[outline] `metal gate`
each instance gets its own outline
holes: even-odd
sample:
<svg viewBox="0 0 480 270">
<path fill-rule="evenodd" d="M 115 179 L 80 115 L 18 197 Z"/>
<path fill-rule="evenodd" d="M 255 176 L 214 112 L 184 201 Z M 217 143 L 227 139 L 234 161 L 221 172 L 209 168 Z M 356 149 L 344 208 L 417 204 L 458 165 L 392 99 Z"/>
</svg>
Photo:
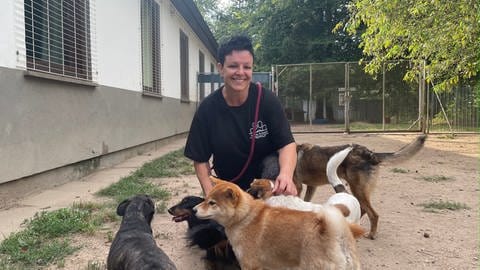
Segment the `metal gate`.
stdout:
<svg viewBox="0 0 480 270">
<path fill-rule="evenodd" d="M 424 127 L 424 110 L 420 109 L 425 102 L 422 76 L 415 82 L 407 82 L 403 80 L 403 75 L 411 63 L 405 61 L 394 63 L 393 68 L 388 70 L 384 68 L 383 73 L 377 77 L 373 77 L 365 73 L 362 65 L 356 62 L 316 63 L 309 64 L 279 65 L 274 66 L 275 89 L 283 105 L 294 132 L 357 132 L 422 131 Z"/>
</svg>

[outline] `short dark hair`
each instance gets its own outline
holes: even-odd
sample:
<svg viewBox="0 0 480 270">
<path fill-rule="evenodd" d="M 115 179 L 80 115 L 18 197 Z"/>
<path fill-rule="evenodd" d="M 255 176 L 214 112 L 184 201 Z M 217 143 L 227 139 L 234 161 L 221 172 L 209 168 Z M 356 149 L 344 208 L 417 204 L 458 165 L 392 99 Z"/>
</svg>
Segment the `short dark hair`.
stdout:
<svg viewBox="0 0 480 270">
<path fill-rule="evenodd" d="M 235 36 L 231 37 L 228 41 L 220 45 L 219 49 L 218 50 L 218 55 L 217 55 L 219 63 L 224 64 L 226 55 L 228 55 L 232 53 L 232 51 L 240 51 L 245 50 L 249 51 L 254 59 L 254 55 L 252 43 L 250 38 L 246 36 L 241 35 L 239 36 Z"/>
</svg>

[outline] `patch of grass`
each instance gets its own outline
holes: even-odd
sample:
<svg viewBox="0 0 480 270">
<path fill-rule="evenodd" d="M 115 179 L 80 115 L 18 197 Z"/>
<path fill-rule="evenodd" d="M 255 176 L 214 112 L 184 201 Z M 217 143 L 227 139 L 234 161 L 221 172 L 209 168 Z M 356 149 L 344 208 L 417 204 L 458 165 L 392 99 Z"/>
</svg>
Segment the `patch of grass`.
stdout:
<svg viewBox="0 0 480 270">
<path fill-rule="evenodd" d="M 438 210 L 448 210 L 455 211 L 465 209 L 471 209 L 466 204 L 457 202 L 438 200 L 439 201 L 434 201 L 426 203 L 421 204 L 419 205 L 423 206 L 425 211 L 435 212 Z"/>
<path fill-rule="evenodd" d="M 191 161 L 183 156 L 183 148 L 171 152 L 159 158 L 145 164 L 135 172 L 108 187 L 97 192 L 98 195 L 110 197 L 114 198 L 117 203 L 138 194 L 146 194 L 157 200 L 167 200 L 170 196 L 169 192 L 153 184 L 148 181 L 149 178 L 174 177 L 177 176 L 195 174 L 194 169 Z"/>
<path fill-rule="evenodd" d="M 144 179 L 135 177 L 134 175 L 130 175 L 113 184 L 108 187 L 101 190 L 96 194 L 103 196 L 111 197 L 118 203 L 135 195 L 142 194 L 146 194 L 150 196 L 155 199 L 164 200 L 168 199 L 170 195 L 169 192 L 151 183 Z"/>
<path fill-rule="evenodd" d="M 428 182 L 432 182 L 436 183 L 440 182 L 453 180 L 453 178 L 441 175 L 436 175 L 432 176 L 427 176 L 423 177 L 423 181 L 424 180 Z"/>
<path fill-rule="evenodd" d="M 106 264 L 104 262 L 94 261 L 89 261 L 87 265 L 86 270 L 101 270 L 106 269 Z"/>
<path fill-rule="evenodd" d="M 71 245 L 68 239 L 58 238 L 50 238 L 43 235 L 40 235 L 31 229 L 28 229 L 11 235 L 0 244 L 0 253 L 5 254 L 9 264 L 17 266 L 21 269 L 24 265 L 28 269 L 34 266 L 44 266 L 55 262 L 59 262 L 68 255 L 79 249 Z"/>
<path fill-rule="evenodd" d="M 138 170 L 134 172 L 133 176 L 139 178 L 151 178 L 172 177 L 176 177 L 182 175 L 190 175 L 195 173 L 193 166 L 192 161 L 187 158 L 183 155 L 184 148 L 178 149 L 180 150 L 173 151 L 159 158 L 145 164 Z"/>
<path fill-rule="evenodd" d="M 400 168 L 393 168 L 391 171 L 395 173 L 408 173 L 408 170 Z"/>
<path fill-rule="evenodd" d="M 105 206 L 101 204 L 85 203 L 78 203 L 69 208 L 64 208 L 49 212 L 44 211 L 35 214 L 33 218 L 24 221 L 25 228 L 21 231 L 12 234 L 3 241 L 0 245 L 0 253 L 3 258 L 3 261 L 12 267 L 7 269 L 30 269 L 55 263 L 61 266 L 64 262 L 64 258 L 73 253 L 80 248 L 72 246 L 68 237 L 75 233 L 88 233 L 97 230 L 103 223 L 106 220 L 103 215 Z M 0 263 L 0 269 L 4 269 L 1 261 Z"/>
<path fill-rule="evenodd" d="M 64 208 L 49 212 L 36 213 L 33 218 L 23 222 L 25 228 L 21 231 L 12 234 L 0 243 L 0 269 L 10 270 L 23 269 L 38 269 L 54 263 L 59 267 L 64 267 L 65 257 L 73 253 L 80 248 L 72 245 L 69 238 L 74 233 L 92 233 L 98 230 L 104 223 L 119 220 L 116 214 L 116 204 L 136 194 L 146 194 L 159 201 L 157 205 L 157 212 L 164 213 L 167 207 L 165 201 L 170 196 L 169 192 L 149 182 L 149 178 L 167 177 L 194 174 L 192 162 L 183 156 L 183 149 L 179 149 L 151 162 L 145 164 L 131 175 L 123 178 L 118 182 L 98 192 L 97 194 L 113 198 L 115 203 L 76 202 L 69 208 Z M 86 269 L 105 269 L 105 265 L 100 262 L 89 262 Z M 106 233 L 107 239 L 111 241 L 114 234 L 111 230 Z"/>
</svg>

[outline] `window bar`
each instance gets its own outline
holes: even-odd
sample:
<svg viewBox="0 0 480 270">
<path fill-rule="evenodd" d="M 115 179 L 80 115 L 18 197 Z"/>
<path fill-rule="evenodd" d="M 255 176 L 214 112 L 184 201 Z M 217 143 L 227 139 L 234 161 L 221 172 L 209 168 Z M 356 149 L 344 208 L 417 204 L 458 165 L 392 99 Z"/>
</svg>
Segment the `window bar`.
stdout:
<svg viewBox="0 0 480 270">
<path fill-rule="evenodd" d="M 73 51 L 75 65 L 74 70 L 75 70 L 74 75 L 77 78 L 79 78 L 78 73 L 78 64 L 77 59 L 78 61 L 77 50 L 77 26 L 76 24 L 77 20 L 76 16 L 77 16 L 76 10 L 76 6 L 75 1 L 72 2 L 73 14 L 73 28 L 74 34 L 73 32 L 74 38 L 73 36 L 74 42 L 74 49 L 73 47 L 74 53 Z"/>
<path fill-rule="evenodd" d="M 63 12 L 64 8 L 63 6 L 64 2 L 62 0 L 61 3 L 60 15 L 61 29 L 61 37 L 62 55 L 61 53 L 62 60 L 61 64 L 62 68 L 62 75 L 66 75 L 65 66 L 65 49 L 64 42 L 63 38 L 65 34 L 64 31 L 64 16 Z"/>
<path fill-rule="evenodd" d="M 50 50 L 51 49 L 50 44 L 51 39 L 50 30 L 50 16 L 51 11 L 49 7 L 49 1 L 47 0 L 45 1 L 46 5 L 46 15 L 47 31 L 46 36 L 47 34 L 47 50 L 48 68 L 48 72 L 50 73 L 52 68 L 51 65 L 52 60 Z"/>
<path fill-rule="evenodd" d="M 31 64 L 35 70 L 36 67 L 36 63 L 35 50 L 35 38 L 34 40 L 35 32 L 33 16 L 33 0 L 30 1 L 31 9 L 30 8 L 31 16 L 31 31 L 32 49 L 32 53 L 31 60 L 32 62 Z"/>
</svg>

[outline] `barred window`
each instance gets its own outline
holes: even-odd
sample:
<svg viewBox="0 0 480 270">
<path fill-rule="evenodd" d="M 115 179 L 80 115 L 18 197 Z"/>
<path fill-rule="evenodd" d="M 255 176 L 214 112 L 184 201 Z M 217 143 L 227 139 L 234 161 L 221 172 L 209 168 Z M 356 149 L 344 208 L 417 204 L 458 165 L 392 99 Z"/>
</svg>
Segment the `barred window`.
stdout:
<svg viewBox="0 0 480 270">
<path fill-rule="evenodd" d="M 189 64 L 188 41 L 188 37 L 184 32 L 180 30 L 180 66 L 181 100 L 184 101 L 189 101 L 189 72 L 188 68 Z"/>
<path fill-rule="evenodd" d="M 92 80 L 92 68 L 90 30 L 90 4 L 89 0 L 24 0 L 25 29 L 25 37 L 27 68 L 29 70 L 45 72 L 70 77 L 87 80 Z"/>
<path fill-rule="evenodd" d="M 199 51 L 199 73 L 203 74 L 205 71 L 205 57 L 203 52 L 201 51 Z M 200 101 L 204 99 L 205 95 L 205 83 L 200 83 L 199 90 L 200 91 L 199 96 Z"/>
<path fill-rule="evenodd" d="M 145 94 L 161 95 L 160 86 L 160 30 L 159 28 L 160 24 L 159 5 L 153 0 L 142 0 L 141 9 L 141 20 L 142 66 L 142 78 L 143 90 Z"/>
</svg>

